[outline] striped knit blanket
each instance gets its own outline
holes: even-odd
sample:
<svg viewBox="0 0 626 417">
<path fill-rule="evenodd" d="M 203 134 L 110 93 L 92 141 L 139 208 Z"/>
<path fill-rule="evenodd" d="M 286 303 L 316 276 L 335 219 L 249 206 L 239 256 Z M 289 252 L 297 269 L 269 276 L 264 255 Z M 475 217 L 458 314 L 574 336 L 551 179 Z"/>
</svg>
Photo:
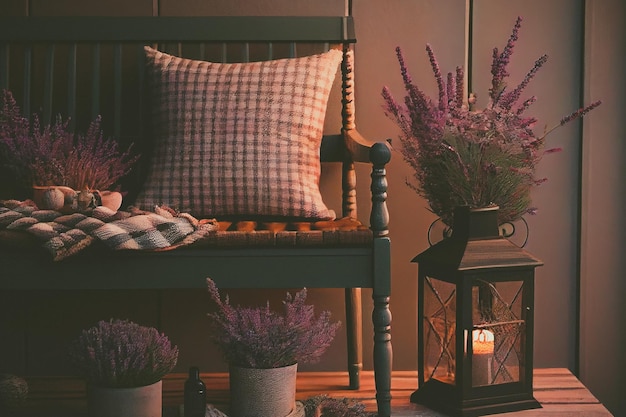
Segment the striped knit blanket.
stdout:
<svg viewBox="0 0 626 417">
<path fill-rule="evenodd" d="M 64 214 L 50 210 L 40 210 L 30 201 L 0 200 L 0 230 L 24 231 L 34 236 L 42 243 L 42 247 L 49 252 L 53 260 L 58 261 L 77 253 L 90 245 L 95 241 L 100 241 L 112 250 L 165 250 L 188 245 L 216 230 L 218 226 L 215 221 L 199 221 L 189 214 L 183 213 L 176 213 L 166 208 L 156 207 L 154 213 L 137 210 L 125 211 L 113 211 L 103 206 L 96 207 L 89 213 L 80 213 Z"/>
</svg>

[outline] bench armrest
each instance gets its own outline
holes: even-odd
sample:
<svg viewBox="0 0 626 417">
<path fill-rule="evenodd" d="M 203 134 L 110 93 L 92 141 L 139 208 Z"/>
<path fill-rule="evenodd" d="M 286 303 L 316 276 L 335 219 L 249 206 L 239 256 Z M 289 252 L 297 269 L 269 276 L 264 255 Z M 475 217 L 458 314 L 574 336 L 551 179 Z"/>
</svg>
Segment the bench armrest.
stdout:
<svg viewBox="0 0 626 417">
<path fill-rule="evenodd" d="M 390 149 L 390 145 L 388 141 L 384 142 L 379 142 L 368 140 L 355 129 L 344 130 L 344 135 L 345 145 L 351 158 L 355 162 L 373 163 L 372 152 L 376 153 L 385 152 L 385 150 L 381 148 L 377 148 L 373 145 L 379 143 Z M 390 161 L 389 160 L 391 155 L 389 152 L 389 157 L 386 162 L 383 162 L 383 165 Z M 381 157 L 385 158 L 381 153 Z"/>
<path fill-rule="evenodd" d="M 391 146 L 389 141 L 379 142 L 371 141 L 362 136 L 356 129 L 346 129 L 344 133 L 345 148 L 348 154 L 344 157 L 343 178 L 342 184 L 343 188 L 344 215 L 356 213 L 356 175 L 354 169 L 354 162 L 368 163 L 372 164 L 371 181 L 371 197 L 372 205 L 370 215 L 370 228 L 373 232 L 375 237 L 381 237 L 388 236 L 388 228 L 389 216 L 386 203 L 387 193 L 386 164 L 391 160 Z"/>
</svg>

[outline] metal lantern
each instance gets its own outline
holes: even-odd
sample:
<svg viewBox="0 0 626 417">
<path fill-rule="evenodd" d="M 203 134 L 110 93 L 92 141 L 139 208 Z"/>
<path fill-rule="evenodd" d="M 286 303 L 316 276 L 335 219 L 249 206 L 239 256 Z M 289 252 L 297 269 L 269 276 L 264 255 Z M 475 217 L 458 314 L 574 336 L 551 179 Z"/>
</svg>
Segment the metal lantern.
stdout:
<svg viewBox="0 0 626 417">
<path fill-rule="evenodd" d="M 411 401 L 454 416 L 475 416 L 542 407 L 533 397 L 533 325 L 534 271 L 542 262 L 498 233 L 497 206 L 482 209 L 458 208 L 455 213 L 452 235 L 427 249 L 412 260 L 418 264 L 418 390 L 412 394 Z"/>
</svg>

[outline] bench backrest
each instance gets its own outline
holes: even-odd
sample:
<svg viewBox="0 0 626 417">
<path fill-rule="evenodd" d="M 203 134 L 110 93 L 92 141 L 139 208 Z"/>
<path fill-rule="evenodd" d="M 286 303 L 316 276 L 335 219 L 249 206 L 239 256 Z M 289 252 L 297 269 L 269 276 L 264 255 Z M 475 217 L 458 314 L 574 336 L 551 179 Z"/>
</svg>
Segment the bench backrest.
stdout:
<svg viewBox="0 0 626 417">
<path fill-rule="evenodd" d="M 100 114 L 105 135 L 116 137 L 124 146 L 134 142 L 140 151 L 147 146 L 142 119 L 144 100 L 144 84 L 143 45 L 153 45 L 166 52 L 188 58 L 222 62 L 245 62 L 306 55 L 339 46 L 344 52 L 338 91 L 331 94 L 331 101 L 340 102 L 339 106 L 328 105 L 327 126 L 334 123 L 335 131 L 324 136 L 321 149 L 322 162 L 344 162 L 343 194 L 347 195 L 354 184 L 347 184 L 354 166 L 346 154 L 342 131 L 354 129 L 352 61 L 352 45 L 355 41 L 353 19 L 349 16 L 297 17 L 243 16 L 221 17 L 57 17 L 0 18 L 0 88 L 11 90 L 26 116 L 39 112 L 43 124 L 50 123 L 57 114 L 70 119 L 70 127 L 82 132 Z M 356 206 L 344 202 L 342 215 L 356 215 Z"/>
</svg>

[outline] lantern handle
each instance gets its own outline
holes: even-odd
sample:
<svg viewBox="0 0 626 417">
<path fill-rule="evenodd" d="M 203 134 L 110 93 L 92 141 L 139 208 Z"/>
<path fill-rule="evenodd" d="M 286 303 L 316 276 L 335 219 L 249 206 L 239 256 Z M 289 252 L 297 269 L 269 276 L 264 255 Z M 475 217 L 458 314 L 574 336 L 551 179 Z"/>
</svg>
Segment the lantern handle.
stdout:
<svg viewBox="0 0 626 417">
<path fill-rule="evenodd" d="M 452 227 L 444 224 L 441 218 L 436 218 L 429 226 L 427 234 L 427 238 L 429 246 L 432 246 L 439 242 L 452 236 Z M 500 235 L 508 239 L 514 236 L 519 231 L 514 222 L 503 222 L 499 227 Z M 523 249 L 527 244 L 529 239 L 529 226 L 527 221 L 523 216 L 519 220 L 523 225 L 523 231 L 524 233 L 521 245 L 511 240 L 514 244 Z M 440 237 L 435 237 L 437 232 L 436 230 L 439 223 L 443 225 Z M 516 235 L 520 237 L 520 234 Z"/>
<path fill-rule="evenodd" d="M 499 226 L 500 231 L 500 235 L 508 239 L 514 236 L 516 233 L 518 231 L 514 222 L 505 222 Z M 529 236 L 529 226 L 527 221 L 524 217 L 520 217 L 519 222 L 520 220 L 524 227 L 524 233 L 521 245 L 516 243 L 517 242 L 511 241 L 515 244 L 521 248 L 524 248 L 528 242 Z"/>
</svg>

